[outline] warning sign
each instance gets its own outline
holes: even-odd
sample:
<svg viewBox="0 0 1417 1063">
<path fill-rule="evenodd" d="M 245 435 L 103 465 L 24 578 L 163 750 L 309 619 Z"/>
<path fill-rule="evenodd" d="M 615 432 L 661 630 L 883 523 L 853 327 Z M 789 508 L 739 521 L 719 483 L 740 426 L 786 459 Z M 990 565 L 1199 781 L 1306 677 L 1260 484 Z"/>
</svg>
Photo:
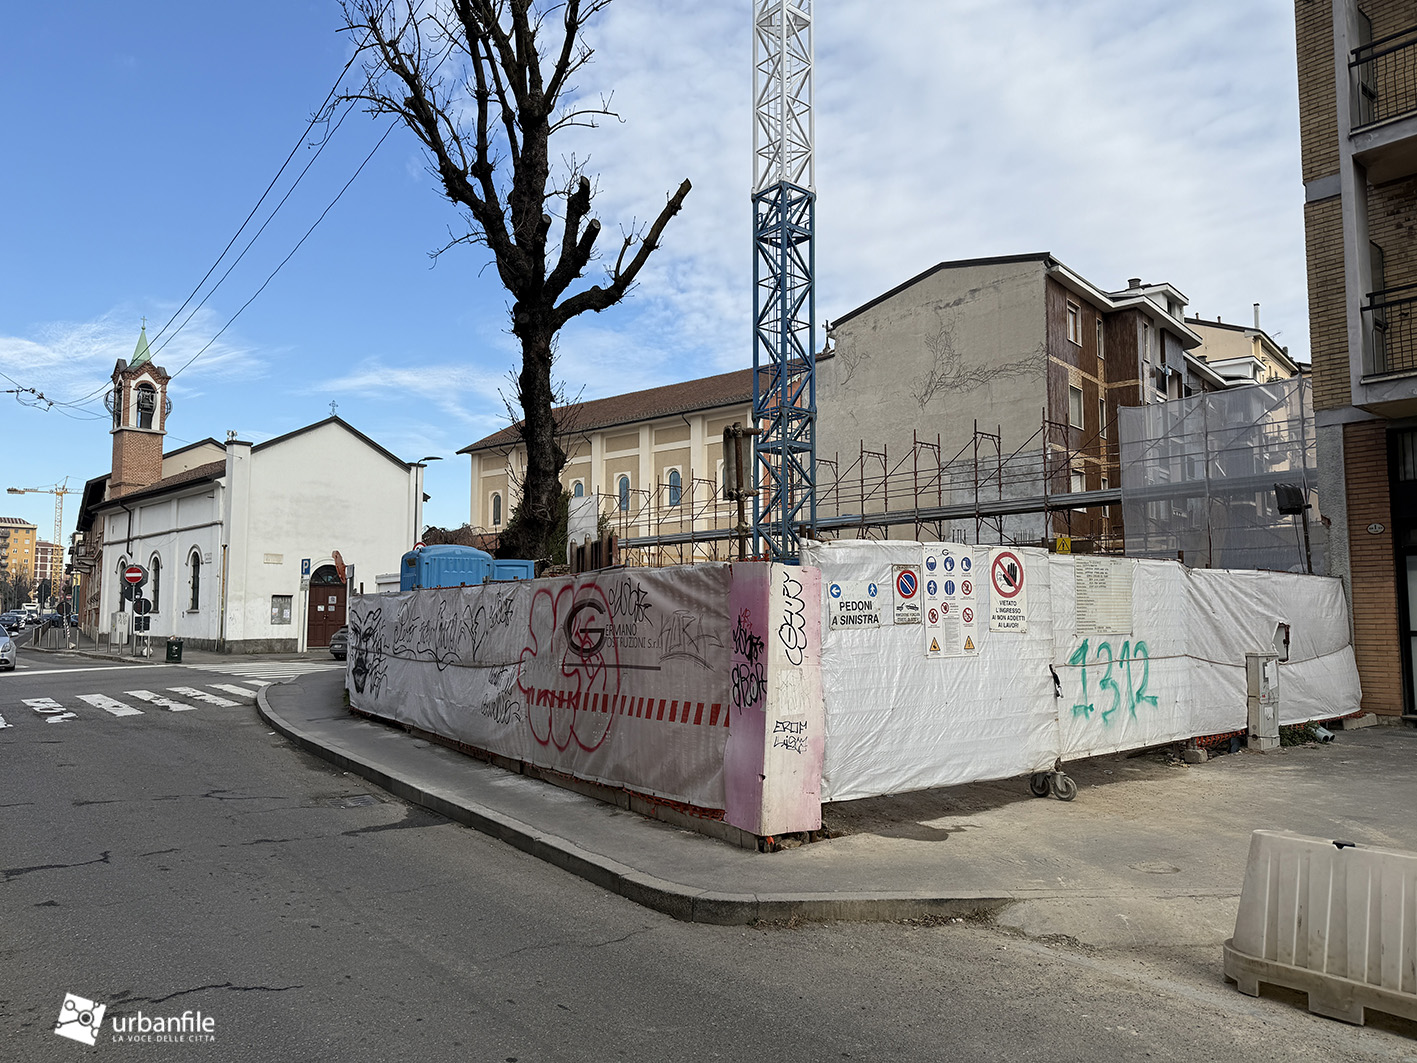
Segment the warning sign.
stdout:
<svg viewBox="0 0 1417 1063">
<path fill-rule="evenodd" d="M 885 595 L 879 583 L 868 581 L 831 582 L 828 586 L 829 629 L 864 630 L 879 630 L 883 625 L 882 611 Z"/>
<path fill-rule="evenodd" d="M 1026 570 L 1020 555 L 1011 550 L 997 548 L 990 551 L 989 560 L 989 578 L 991 594 L 990 630 L 998 632 L 1025 632 L 1027 628 Z"/>
<path fill-rule="evenodd" d="M 893 569 L 895 598 L 893 624 L 922 624 L 922 611 L 920 591 L 920 570 L 918 566 L 896 565 Z"/>
<path fill-rule="evenodd" d="M 967 636 L 965 640 L 965 647 L 966 652 L 977 652 L 972 637 Z"/>
</svg>

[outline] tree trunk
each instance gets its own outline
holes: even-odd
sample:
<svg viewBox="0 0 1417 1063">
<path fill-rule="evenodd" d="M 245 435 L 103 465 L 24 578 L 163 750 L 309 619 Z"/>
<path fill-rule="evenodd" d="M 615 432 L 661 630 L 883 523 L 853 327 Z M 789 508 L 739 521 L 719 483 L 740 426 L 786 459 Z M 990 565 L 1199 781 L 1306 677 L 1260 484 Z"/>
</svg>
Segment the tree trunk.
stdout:
<svg viewBox="0 0 1417 1063">
<path fill-rule="evenodd" d="M 549 557 L 557 519 L 561 488 L 559 476 L 567 458 L 556 437 L 556 425 L 551 411 L 554 397 L 552 378 L 552 342 L 550 333 L 531 327 L 522 332 L 523 362 L 518 379 L 519 397 L 523 412 L 521 430 L 526 456 L 521 498 L 514 516 L 500 538 L 498 556 L 559 562 L 565 559 Z"/>
</svg>

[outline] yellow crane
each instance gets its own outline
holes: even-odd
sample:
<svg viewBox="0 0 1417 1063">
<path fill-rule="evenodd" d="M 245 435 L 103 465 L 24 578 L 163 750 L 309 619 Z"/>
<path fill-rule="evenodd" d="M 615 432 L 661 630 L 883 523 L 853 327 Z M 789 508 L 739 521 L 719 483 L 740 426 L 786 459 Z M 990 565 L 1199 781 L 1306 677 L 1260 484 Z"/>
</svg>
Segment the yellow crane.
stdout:
<svg viewBox="0 0 1417 1063">
<path fill-rule="evenodd" d="M 60 556 L 60 579 L 56 581 L 52 579 L 53 561 L 49 577 L 51 581 L 51 595 L 68 599 L 68 587 L 62 576 L 64 566 L 63 561 L 65 554 L 62 536 L 63 502 L 65 495 L 79 493 L 80 488 L 67 488 L 68 476 L 63 482 L 52 486 L 27 488 L 7 487 L 7 493 L 16 495 L 34 493 L 52 494 L 55 498 L 55 515 L 53 543 Z M 41 577 L 36 571 L 36 589 Z M 64 587 L 61 595 L 59 590 L 60 586 Z"/>
</svg>

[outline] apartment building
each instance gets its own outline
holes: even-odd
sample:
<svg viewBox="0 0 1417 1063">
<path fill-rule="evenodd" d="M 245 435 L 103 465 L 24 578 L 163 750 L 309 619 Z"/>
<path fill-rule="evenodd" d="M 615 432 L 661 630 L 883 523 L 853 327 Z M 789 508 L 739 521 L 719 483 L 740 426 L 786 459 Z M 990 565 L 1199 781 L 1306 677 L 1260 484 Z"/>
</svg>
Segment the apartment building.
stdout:
<svg viewBox="0 0 1417 1063">
<path fill-rule="evenodd" d="M 4 568 L 11 578 L 22 578 L 33 581 L 35 577 L 35 562 L 37 554 L 37 526 L 18 517 L 0 517 L 0 568 Z"/>
<path fill-rule="evenodd" d="M 1365 711 L 1417 718 L 1417 685 L 1413 671 L 1417 604 L 1417 5 L 1408 0 L 1296 0 L 1296 37 L 1311 343 L 1322 496 L 1332 524 L 1329 565 L 1347 583 Z"/>
<path fill-rule="evenodd" d="M 1252 326 L 1223 322 L 1218 316 L 1214 321 L 1193 317 L 1186 317 L 1186 324 L 1201 337 L 1202 343 L 1192 354 L 1225 380 L 1228 385 L 1261 384 L 1291 379 L 1302 371 L 1299 365 L 1290 358 L 1287 347 L 1280 347 L 1260 326 L 1260 306 L 1254 303 L 1254 321 Z"/>
</svg>

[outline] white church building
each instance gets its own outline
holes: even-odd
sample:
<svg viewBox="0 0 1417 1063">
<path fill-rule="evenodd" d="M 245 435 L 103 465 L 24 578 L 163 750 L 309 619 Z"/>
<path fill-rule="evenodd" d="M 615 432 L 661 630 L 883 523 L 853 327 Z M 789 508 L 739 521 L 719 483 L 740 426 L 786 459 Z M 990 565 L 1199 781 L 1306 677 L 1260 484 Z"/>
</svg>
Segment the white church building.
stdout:
<svg viewBox="0 0 1417 1063">
<path fill-rule="evenodd" d="M 344 623 L 347 594 L 375 587 L 375 574 L 395 572 L 421 529 L 424 466 L 400 459 L 335 415 L 256 445 L 229 434 L 225 443 L 210 438 L 164 454 L 168 373 L 152 362 L 144 330 L 131 362 L 117 361 L 109 404 L 113 413 L 111 471 L 86 483 L 75 537 L 74 564 L 82 579 L 77 605 L 83 629 L 102 643 L 121 636 L 132 624 L 133 604 L 124 597 L 124 572 L 134 564 L 147 570 L 142 595 L 150 604 L 148 633 L 155 646 L 175 635 L 191 647 L 238 653 L 302 651 L 324 645 Z"/>
</svg>

